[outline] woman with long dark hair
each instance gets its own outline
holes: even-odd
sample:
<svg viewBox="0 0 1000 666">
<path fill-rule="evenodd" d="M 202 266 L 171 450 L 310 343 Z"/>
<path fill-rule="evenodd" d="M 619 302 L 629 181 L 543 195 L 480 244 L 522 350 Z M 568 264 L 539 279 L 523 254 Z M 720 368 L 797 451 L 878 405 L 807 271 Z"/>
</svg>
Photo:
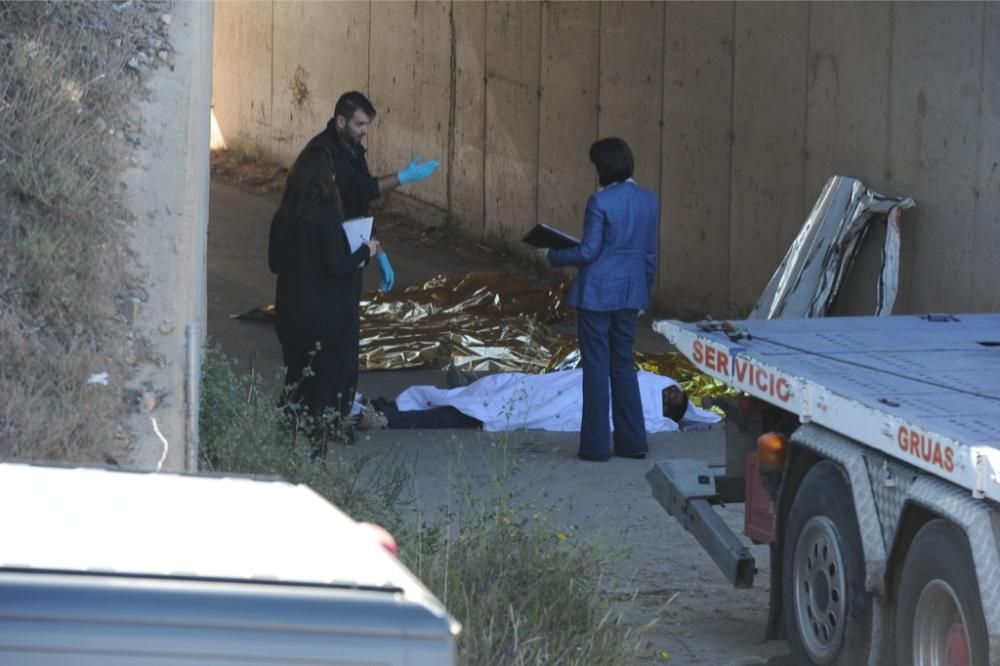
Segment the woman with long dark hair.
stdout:
<svg viewBox="0 0 1000 666">
<path fill-rule="evenodd" d="M 350 415 L 358 380 L 359 324 L 360 311 L 357 297 L 364 263 L 380 251 L 377 241 L 364 242 L 352 253 L 342 225 L 343 217 L 332 156 L 325 147 L 310 145 L 303 150 L 290 170 L 281 202 L 270 226 L 268 257 L 270 270 L 277 275 L 275 328 L 281 347 L 286 370 L 284 405 L 293 413 L 306 415 L 312 425 L 314 455 L 323 456 L 330 436 L 350 436 Z"/>
</svg>

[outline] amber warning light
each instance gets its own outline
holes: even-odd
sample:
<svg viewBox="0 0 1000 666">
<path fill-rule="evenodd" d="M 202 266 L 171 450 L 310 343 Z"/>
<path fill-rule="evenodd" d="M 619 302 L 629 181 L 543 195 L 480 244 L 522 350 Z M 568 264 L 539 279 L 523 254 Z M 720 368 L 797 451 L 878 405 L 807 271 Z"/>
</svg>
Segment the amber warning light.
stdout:
<svg viewBox="0 0 1000 666">
<path fill-rule="evenodd" d="M 787 452 L 787 439 L 784 435 L 773 432 L 767 432 L 758 437 L 757 444 L 757 458 L 758 468 L 761 473 L 771 473 L 780 471 L 784 465 Z"/>
</svg>

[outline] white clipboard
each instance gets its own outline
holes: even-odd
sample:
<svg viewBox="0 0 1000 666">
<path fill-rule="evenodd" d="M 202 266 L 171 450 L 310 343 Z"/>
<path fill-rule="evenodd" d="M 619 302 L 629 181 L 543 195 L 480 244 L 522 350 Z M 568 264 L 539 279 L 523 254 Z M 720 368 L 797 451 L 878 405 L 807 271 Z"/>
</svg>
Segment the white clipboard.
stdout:
<svg viewBox="0 0 1000 666">
<path fill-rule="evenodd" d="M 342 224 L 352 255 L 361 246 L 363 242 L 370 240 L 374 217 L 365 217 L 363 218 L 354 218 L 349 220 L 345 220 Z"/>
</svg>

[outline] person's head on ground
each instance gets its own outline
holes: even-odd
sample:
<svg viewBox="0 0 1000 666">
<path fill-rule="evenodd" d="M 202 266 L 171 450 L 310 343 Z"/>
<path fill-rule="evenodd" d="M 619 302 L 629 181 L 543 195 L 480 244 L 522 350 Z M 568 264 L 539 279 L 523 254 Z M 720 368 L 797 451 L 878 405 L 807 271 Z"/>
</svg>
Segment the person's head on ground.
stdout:
<svg viewBox="0 0 1000 666">
<path fill-rule="evenodd" d="M 632 177 L 634 172 L 634 161 L 632 153 L 626 142 L 619 138 L 612 137 L 598 140 L 591 145 L 589 152 L 590 161 L 594 164 L 598 174 L 599 184 L 603 187 L 616 183 L 622 182 Z"/>
<path fill-rule="evenodd" d="M 678 385 L 674 384 L 663 389 L 662 394 L 662 403 L 664 416 L 678 423 L 682 420 L 686 412 L 689 401 L 688 397 L 684 391 Z"/>
<path fill-rule="evenodd" d="M 282 197 L 281 206 L 284 211 L 291 214 L 293 219 L 312 206 L 333 205 L 341 209 L 339 195 L 335 185 L 336 175 L 334 163 L 329 150 L 320 145 L 309 145 L 296 158 L 287 176 L 285 189 Z"/>
<path fill-rule="evenodd" d="M 376 115 L 374 106 L 363 93 L 356 91 L 352 91 L 342 94 L 336 104 L 332 121 L 341 138 L 350 145 L 360 144 L 367 134 L 370 125 Z"/>
</svg>

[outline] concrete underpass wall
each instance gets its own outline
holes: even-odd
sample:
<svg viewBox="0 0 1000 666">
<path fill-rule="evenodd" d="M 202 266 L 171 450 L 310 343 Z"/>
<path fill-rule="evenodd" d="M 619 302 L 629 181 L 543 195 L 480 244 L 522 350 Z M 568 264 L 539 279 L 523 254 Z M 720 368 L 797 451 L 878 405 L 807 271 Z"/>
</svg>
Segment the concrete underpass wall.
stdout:
<svg viewBox="0 0 1000 666">
<path fill-rule="evenodd" d="M 1000 209 L 1000 5 L 989 3 L 761 3 L 245 2 L 216 3 L 213 108 L 225 138 L 250 137 L 290 162 L 307 139 L 323 128 L 341 91 L 366 90 L 379 112 L 369 139 L 370 163 L 377 174 L 398 170 L 414 153 L 443 160 L 444 173 L 405 189 L 414 198 L 440 209 L 473 233 L 515 238 L 539 220 L 579 234 L 585 200 L 597 185 L 586 150 L 597 137 L 619 134 L 635 151 L 637 181 L 660 194 L 663 208 L 657 301 L 675 315 L 727 317 L 745 312 L 760 294 L 830 174 L 853 175 L 883 194 L 913 196 L 919 207 L 903 215 L 902 270 L 896 312 L 1000 309 L 1000 229 L 996 211 Z M 882 229 L 874 226 L 840 304 L 843 313 L 871 312 Z"/>
</svg>

